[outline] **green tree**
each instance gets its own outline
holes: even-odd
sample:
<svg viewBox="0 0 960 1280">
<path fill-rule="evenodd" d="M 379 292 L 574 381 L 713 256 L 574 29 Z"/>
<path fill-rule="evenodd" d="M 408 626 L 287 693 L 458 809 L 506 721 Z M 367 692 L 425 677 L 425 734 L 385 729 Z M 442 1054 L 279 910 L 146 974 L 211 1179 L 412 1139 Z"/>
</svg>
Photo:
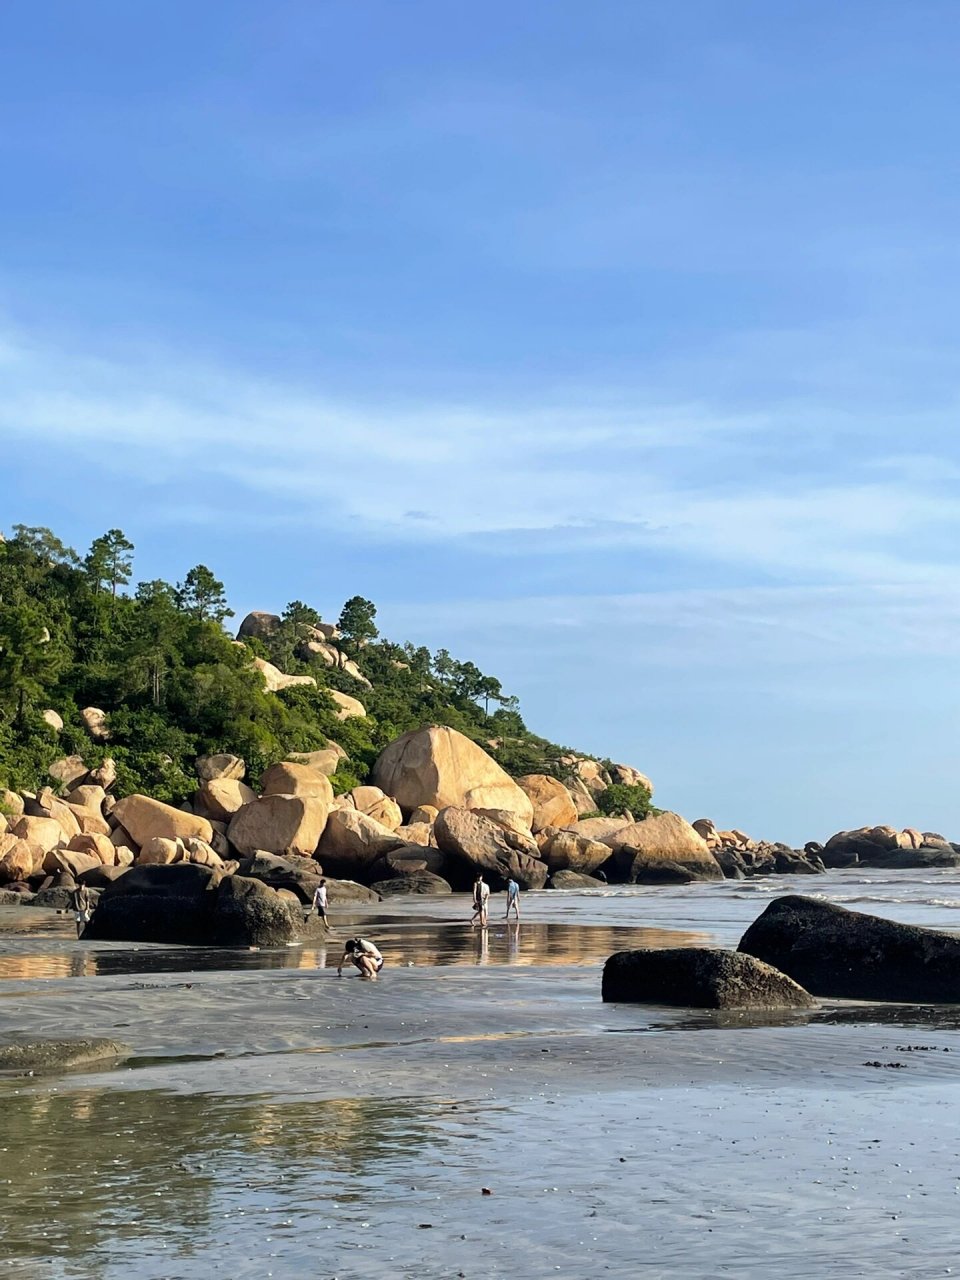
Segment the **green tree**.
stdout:
<svg viewBox="0 0 960 1280">
<path fill-rule="evenodd" d="M 15 523 L 13 530 L 15 536 L 14 541 L 30 551 L 43 564 L 50 566 L 63 564 L 74 567 L 80 564 L 80 560 L 76 552 L 54 535 L 50 529 L 42 526 L 33 527 Z"/>
<path fill-rule="evenodd" d="M 342 609 L 337 625 L 344 639 L 354 648 L 358 648 L 376 639 L 379 633 L 374 621 L 377 611 L 376 606 L 370 601 L 358 595 L 347 600 Z"/>
<path fill-rule="evenodd" d="M 289 622 L 295 627 L 314 627 L 322 621 L 321 616 L 316 610 L 300 601 L 296 600 L 287 605 L 282 616 L 283 621 Z"/>
<path fill-rule="evenodd" d="M 648 789 L 640 785 L 629 785 L 615 782 L 597 795 L 597 808 L 603 816 L 618 816 L 630 812 L 637 821 L 651 812 L 651 796 Z"/>
<path fill-rule="evenodd" d="M 125 586 L 129 583 L 132 572 L 132 554 L 134 546 L 119 529 L 113 529 L 94 540 L 83 563 L 97 595 L 104 586 L 110 587 L 112 598 L 116 598 L 117 586 Z"/>
<path fill-rule="evenodd" d="M 233 616 L 233 611 L 227 606 L 224 584 L 216 578 L 210 569 L 204 565 L 200 564 L 191 569 L 183 582 L 177 585 L 175 597 L 177 607 L 200 622 L 211 621 L 221 623 L 228 617 Z"/>
</svg>

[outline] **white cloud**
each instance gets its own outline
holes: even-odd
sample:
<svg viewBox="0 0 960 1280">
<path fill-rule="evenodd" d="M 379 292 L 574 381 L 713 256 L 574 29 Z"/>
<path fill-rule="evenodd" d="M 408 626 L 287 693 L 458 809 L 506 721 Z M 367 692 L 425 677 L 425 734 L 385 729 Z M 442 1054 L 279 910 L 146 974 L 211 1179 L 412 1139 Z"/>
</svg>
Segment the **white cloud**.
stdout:
<svg viewBox="0 0 960 1280">
<path fill-rule="evenodd" d="M 0 406 L 0 429 L 7 438 L 50 443 L 154 486 L 188 477 L 192 506 L 198 493 L 221 494 L 232 485 L 258 497 L 259 519 L 317 527 L 349 524 L 359 535 L 420 541 L 499 538 L 499 550 L 540 534 L 557 554 L 575 548 L 649 548 L 798 581 L 954 584 L 954 572 L 938 551 L 960 522 L 960 498 L 936 477 L 951 478 L 953 463 L 926 456 L 922 466 L 891 467 L 889 442 L 905 424 L 884 422 L 874 446 L 834 466 L 830 480 L 789 476 L 779 465 L 775 446 L 784 429 L 778 412 L 733 414 L 696 402 L 651 405 L 636 397 L 586 394 L 521 410 L 479 405 L 340 403 L 306 389 L 176 364 L 113 362 L 32 345 L 14 334 L 1 341 L 6 392 Z M 793 429 L 815 435 L 832 417 L 811 407 Z"/>
</svg>

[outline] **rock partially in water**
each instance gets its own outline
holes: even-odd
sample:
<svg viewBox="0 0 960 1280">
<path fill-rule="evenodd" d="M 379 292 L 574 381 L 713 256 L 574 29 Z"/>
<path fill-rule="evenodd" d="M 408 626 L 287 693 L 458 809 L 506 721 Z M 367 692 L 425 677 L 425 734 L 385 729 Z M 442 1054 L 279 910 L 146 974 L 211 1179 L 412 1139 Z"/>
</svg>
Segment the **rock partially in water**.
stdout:
<svg viewBox="0 0 960 1280">
<path fill-rule="evenodd" d="M 602 999 L 609 1002 L 658 1003 L 685 1007 L 729 1009 L 808 1008 L 816 1004 L 810 994 L 784 973 L 748 955 L 709 948 L 668 948 L 627 951 L 612 955 L 605 964 L 602 982 Z"/>
<path fill-rule="evenodd" d="M 450 884 L 441 877 L 426 870 L 421 870 L 396 876 L 390 879 L 375 882 L 371 887 L 373 891 L 384 897 L 414 894 L 421 895 L 446 895 L 452 892 Z"/>
<path fill-rule="evenodd" d="M 133 1052 L 129 1045 L 115 1040 L 102 1038 L 46 1040 L 27 1041 L 0 1046 L 0 1072 L 39 1074 L 87 1065 L 94 1062 L 128 1056 Z"/>
<path fill-rule="evenodd" d="M 285 946 L 299 937 L 304 917 L 298 903 L 289 902 L 275 890 L 255 879 L 234 875 L 224 878 L 218 888 L 208 941 L 217 946 L 232 947 L 252 946 L 267 947 Z"/>
<path fill-rule="evenodd" d="M 546 888 L 557 890 L 570 890 L 600 888 L 607 888 L 607 882 L 591 875 L 567 869 L 561 869 L 554 872 L 547 882 Z"/>
<path fill-rule="evenodd" d="M 775 966 L 816 995 L 879 1001 L 938 1003 L 960 1003 L 960 937 L 925 928 L 902 924 L 798 895 L 790 895 L 774 900 L 744 934 L 738 949 Z"/>
</svg>

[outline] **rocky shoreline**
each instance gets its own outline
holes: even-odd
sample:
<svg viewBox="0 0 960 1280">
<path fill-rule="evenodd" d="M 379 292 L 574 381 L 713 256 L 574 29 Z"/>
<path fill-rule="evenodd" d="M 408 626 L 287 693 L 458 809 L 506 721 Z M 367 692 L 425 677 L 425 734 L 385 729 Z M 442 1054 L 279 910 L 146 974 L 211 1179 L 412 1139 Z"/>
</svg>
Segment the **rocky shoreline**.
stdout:
<svg viewBox="0 0 960 1280">
<path fill-rule="evenodd" d="M 277 763 L 264 771 L 258 791 L 248 785 L 244 760 L 227 754 L 197 759 L 197 792 L 179 808 L 138 793 L 117 799 L 109 760 L 92 771 L 75 755 L 50 768 L 56 790 L 0 794 L 0 901 L 66 909 L 78 884 L 99 897 L 89 936 L 229 945 L 281 945 L 302 938 L 318 923 L 304 916 L 321 876 L 326 877 L 330 902 L 369 901 L 406 894 L 431 895 L 467 890 L 479 871 L 496 891 L 512 878 L 524 889 L 581 889 L 611 884 L 672 884 L 782 874 L 817 874 L 828 868 L 856 866 L 911 867 L 960 865 L 960 849 L 935 833 L 879 827 L 839 833 L 822 845 L 810 843 L 803 850 L 752 840 L 741 831 L 720 831 L 706 818 L 690 823 L 676 813 L 584 817 L 581 792 L 546 774 L 511 779 L 478 744 L 449 727 L 433 726 L 403 735 L 384 750 L 372 770 L 372 783 L 335 796 L 330 779 L 339 759 L 334 747 Z M 644 776 L 626 766 L 614 766 L 632 784 Z M 598 774 L 593 784 L 601 789 L 613 781 Z"/>
</svg>

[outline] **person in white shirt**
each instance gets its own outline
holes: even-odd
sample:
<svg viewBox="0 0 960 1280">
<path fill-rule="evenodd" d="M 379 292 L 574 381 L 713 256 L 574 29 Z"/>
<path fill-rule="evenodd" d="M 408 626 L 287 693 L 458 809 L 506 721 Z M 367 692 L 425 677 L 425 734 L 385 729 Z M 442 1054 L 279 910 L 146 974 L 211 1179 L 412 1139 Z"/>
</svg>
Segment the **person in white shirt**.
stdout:
<svg viewBox="0 0 960 1280">
<path fill-rule="evenodd" d="M 362 977 L 375 980 L 384 963 L 383 958 L 378 948 L 371 942 L 361 937 L 348 940 L 345 944 L 344 952 L 337 969 L 338 976 L 342 975 L 343 965 L 350 961 L 358 968 Z"/>
<path fill-rule="evenodd" d="M 471 926 L 479 919 L 480 927 L 486 927 L 488 923 L 488 907 L 490 892 L 490 888 L 483 878 L 482 873 L 478 873 L 474 884 L 473 895 L 474 914 L 471 919 Z"/>
<path fill-rule="evenodd" d="M 327 895 L 326 880 L 321 878 L 313 896 L 312 904 L 313 908 L 322 921 L 325 929 L 328 927 L 327 916 Z"/>
</svg>

